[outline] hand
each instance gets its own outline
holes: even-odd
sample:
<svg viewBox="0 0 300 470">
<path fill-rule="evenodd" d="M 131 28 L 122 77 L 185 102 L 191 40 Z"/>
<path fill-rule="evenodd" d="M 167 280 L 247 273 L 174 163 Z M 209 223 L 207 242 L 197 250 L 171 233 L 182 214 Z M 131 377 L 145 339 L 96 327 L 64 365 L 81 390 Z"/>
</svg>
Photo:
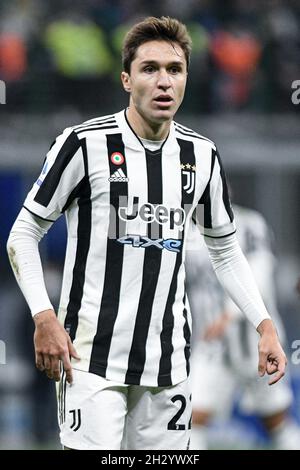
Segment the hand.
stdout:
<svg viewBox="0 0 300 470">
<path fill-rule="evenodd" d="M 258 371 L 260 376 L 264 376 L 266 371 L 268 375 L 278 373 L 269 381 L 269 385 L 275 384 L 277 382 L 285 375 L 285 368 L 287 363 L 287 359 L 279 341 L 277 333 L 272 321 L 268 319 L 261 321 L 257 329 L 257 330 L 261 336 L 258 347 L 259 351 L 259 358 Z"/>
<path fill-rule="evenodd" d="M 74 347 L 68 334 L 58 320 L 53 310 L 47 310 L 34 315 L 35 328 L 34 339 L 36 366 L 40 371 L 46 371 L 47 377 L 56 381 L 60 381 L 60 361 L 62 361 L 66 376 L 67 381 L 71 384 L 73 380 L 72 373 L 72 368 L 70 358 L 80 359 Z"/>
<path fill-rule="evenodd" d="M 226 331 L 228 324 L 232 321 L 232 317 L 229 313 L 225 312 L 223 313 L 222 313 L 220 317 L 209 324 L 205 329 L 203 335 L 203 339 L 206 341 L 211 341 L 218 338 L 223 337 Z"/>
</svg>

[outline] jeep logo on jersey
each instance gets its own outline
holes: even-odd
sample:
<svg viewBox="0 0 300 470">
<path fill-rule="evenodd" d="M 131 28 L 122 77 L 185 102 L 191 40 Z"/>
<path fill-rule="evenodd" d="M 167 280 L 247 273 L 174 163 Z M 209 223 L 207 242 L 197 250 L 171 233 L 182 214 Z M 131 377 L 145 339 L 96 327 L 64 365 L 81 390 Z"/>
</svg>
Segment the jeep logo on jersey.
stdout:
<svg viewBox="0 0 300 470">
<path fill-rule="evenodd" d="M 119 207 L 118 214 L 121 219 L 125 221 L 133 220 L 137 217 L 140 217 L 141 220 L 147 223 L 157 222 L 157 223 L 162 225 L 168 223 L 172 231 L 175 227 L 182 231 L 185 220 L 185 211 L 181 208 L 168 208 L 161 204 L 155 205 L 150 203 L 146 203 L 139 206 L 139 198 L 134 196 L 132 208 L 123 207 Z"/>
<path fill-rule="evenodd" d="M 177 239 L 151 239 L 147 236 L 133 235 L 127 235 L 117 239 L 118 243 L 131 245 L 137 248 L 142 248 L 155 247 L 161 250 L 166 249 L 170 251 L 176 252 L 180 252 L 181 244 L 182 246 L 182 241 Z"/>
<path fill-rule="evenodd" d="M 124 163 L 125 159 L 123 155 L 119 152 L 114 152 L 111 156 L 110 158 L 112 163 L 116 165 L 120 165 Z"/>
</svg>

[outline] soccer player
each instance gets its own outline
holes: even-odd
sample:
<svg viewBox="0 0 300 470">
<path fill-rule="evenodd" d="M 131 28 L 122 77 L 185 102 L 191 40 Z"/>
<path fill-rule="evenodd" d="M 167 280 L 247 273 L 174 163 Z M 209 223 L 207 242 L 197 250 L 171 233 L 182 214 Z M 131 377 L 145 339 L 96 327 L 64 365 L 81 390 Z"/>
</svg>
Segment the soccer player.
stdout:
<svg viewBox="0 0 300 470">
<path fill-rule="evenodd" d="M 195 323 L 193 329 L 193 342 L 191 362 L 191 370 L 193 405 L 193 416 L 191 449 L 204 449 L 208 447 L 206 427 L 212 418 L 230 416 L 238 391 L 243 391 L 239 404 L 241 409 L 247 414 L 255 415 L 260 418 L 269 436 L 272 448 L 296 450 L 300 448 L 300 430 L 289 414 L 289 409 L 292 402 L 292 394 L 288 379 L 269 387 L 264 377 L 258 380 L 256 368 L 258 355 L 257 348 L 257 334 L 233 302 L 228 299 L 218 281 L 210 264 L 206 247 L 197 230 L 191 230 L 188 243 L 186 260 L 187 282 L 187 291 L 190 301 L 192 316 Z M 237 238 L 254 274 L 259 290 L 277 328 L 281 342 L 285 339 L 284 328 L 276 307 L 274 279 L 275 260 L 271 246 L 270 230 L 264 218 L 257 212 L 234 204 L 235 221 L 237 228 Z M 198 316 L 202 316 L 202 324 L 199 324 Z"/>
<path fill-rule="evenodd" d="M 31 310 L 36 327 L 34 338 L 37 367 L 59 383 L 58 397 L 61 443 L 69 449 L 186 449 L 189 443 L 191 411 L 191 402 L 188 382 L 190 347 L 190 315 L 186 306 L 184 257 L 186 232 L 193 214 L 201 226 L 216 270 L 227 289 L 261 335 L 259 373 L 275 374 L 271 381 L 276 383 L 284 374 L 286 359 L 273 324 L 265 308 L 235 237 L 235 230 L 225 177 L 219 154 L 214 143 L 190 129 L 172 120 L 184 97 L 192 43 L 184 25 L 175 19 L 150 17 L 132 27 L 124 39 L 122 85 L 130 96 L 128 109 L 68 128 L 56 140 L 49 151 L 41 173 L 27 197 L 8 239 L 8 252 L 14 272 Z M 60 305 L 57 318 L 46 292 L 37 243 L 63 212 L 67 217 L 68 239 Z"/>
</svg>

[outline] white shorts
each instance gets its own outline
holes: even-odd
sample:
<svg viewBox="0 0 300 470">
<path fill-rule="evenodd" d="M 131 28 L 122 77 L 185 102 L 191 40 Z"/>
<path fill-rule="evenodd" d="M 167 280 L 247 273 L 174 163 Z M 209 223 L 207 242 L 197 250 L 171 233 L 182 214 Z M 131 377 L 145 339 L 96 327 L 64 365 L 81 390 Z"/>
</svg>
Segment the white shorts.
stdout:
<svg viewBox="0 0 300 470">
<path fill-rule="evenodd" d="M 239 407 L 245 414 L 255 414 L 259 416 L 269 416 L 289 408 L 292 402 L 292 393 L 286 376 L 276 384 L 269 386 L 268 382 L 270 378 L 267 374 L 262 378 L 259 377 L 256 368 L 251 375 L 248 370 L 243 376 L 242 369 L 236 370 L 225 365 L 222 359 L 222 354 L 209 354 L 209 346 L 205 348 L 205 343 L 200 343 L 196 347 L 192 354 L 191 367 L 191 384 L 193 400 L 193 409 L 202 410 L 225 417 L 230 415 L 234 403 L 234 399 L 239 397 Z"/>
<path fill-rule="evenodd" d="M 189 445 L 191 422 L 191 398 L 188 380 L 169 387 L 150 387 L 119 384 L 90 373 L 73 369 L 73 385 L 66 384 L 65 375 L 57 386 L 58 404 L 58 412 L 61 444 L 66 447 L 78 450 L 150 450 L 186 450 Z"/>
</svg>

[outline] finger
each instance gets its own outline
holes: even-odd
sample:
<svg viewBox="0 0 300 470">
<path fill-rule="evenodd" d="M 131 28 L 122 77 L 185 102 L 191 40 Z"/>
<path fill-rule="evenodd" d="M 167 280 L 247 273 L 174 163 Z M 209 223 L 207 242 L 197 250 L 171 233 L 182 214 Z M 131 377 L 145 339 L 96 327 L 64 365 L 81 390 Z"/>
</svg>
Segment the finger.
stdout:
<svg viewBox="0 0 300 470">
<path fill-rule="evenodd" d="M 268 383 L 270 384 L 268 385 L 272 385 L 278 382 L 285 374 L 285 372 L 283 371 L 279 372 L 279 370 Z"/>
<path fill-rule="evenodd" d="M 60 361 L 58 357 L 55 357 L 51 359 L 51 366 L 52 376 L 55 381 L 60 381 Z"/>
<path fill-rule="evenodd" d="M 49 355 L 45 354 L 44 353 L 43 359 L 44 367 L 46 371 L 46 372 L 48 376 L 48 372 L 51 371 L 51 361 Z"/>
<path fill-rule="evenodd" d="M 51 379 L 53 378 L 51 364 L 51 359 L 49 355 L 48 354 L 44 354 L 43 357 L 44 369 L 48 378 Z"/>
<path fill-rule="evenodd" d="M 72 368 L 68 352 L 61 357 L 61 359 L 63 363 L 63 367 L 65 371 L 66 375 L 66 379 L 69 384 L 72 384 L 73 381 Z"/>
<path fill-rule="evenodd" d="M 258 372 L 261 377 L 265 375 L 267 364 L 267 354 L 261 351 L 260 350 L 259 355 Z"/>
<path fill-rule="evenodd" d="M 269 385 L 272 385 L 276 383 L 285 375 L 285 371 L 286 363 L 285 359 L 282 359 L 279 363 L 278 368 L 277 366 L 278 371 L 274 376 L 269 382 Z"/>
<path fill-rule="evenodd" d="M 46 372 L 47 377 L 51 380 L 53 379 L 53 375 L 51 370 L 47 371 Z"/>
<path fill-rule="evenodd" d="M 266 370 L 268 375 L 271 375 L 275 373 L 278 369 L 278 363 L 276 362 L 268 362 L 267 365 L 267 370 Z"/>
<path fill-rule="evenodd" d="M 74 358 L 79 360 L 80 358 L 69 336 L 68 339 L 68 344 L 69 352 L 70 356 Z"/>
<path fill-rule="evenodd" d="M 44 371 L 45 367 L 44 369 L 43 355 L 40 353 L 36 353 L 35 356 L 35 362 L 36 366 L 40 371 Z"/>
</svg>

